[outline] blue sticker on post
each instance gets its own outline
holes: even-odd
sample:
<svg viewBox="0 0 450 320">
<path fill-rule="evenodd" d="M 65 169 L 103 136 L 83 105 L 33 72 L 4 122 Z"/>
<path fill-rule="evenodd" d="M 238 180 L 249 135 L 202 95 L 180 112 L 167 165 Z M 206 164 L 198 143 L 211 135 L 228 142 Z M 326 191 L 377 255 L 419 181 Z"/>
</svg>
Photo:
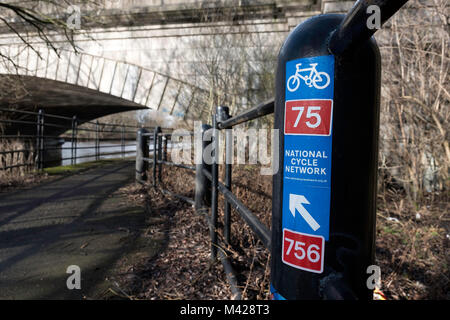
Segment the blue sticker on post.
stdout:
<svg viewBox="0 0 450 320">
<path fill-rule="evenodd" d="M 270 284 L 271 300 L 286 300 L 273 286 L 271 282 Z"/>
<path fill-rule="evenodd" d="M 322 274 L 325 243 L 329 238 L 331 183 L 332 124 L 333 116 L 334 72 L 334 55 L 303 58 L 290 61 L 286 63 L 286 77 L 284 133 L 283 194 L 282 229 L 283 233 L 282 250 L 282 262 L 295 268 Z"/>
</svg>

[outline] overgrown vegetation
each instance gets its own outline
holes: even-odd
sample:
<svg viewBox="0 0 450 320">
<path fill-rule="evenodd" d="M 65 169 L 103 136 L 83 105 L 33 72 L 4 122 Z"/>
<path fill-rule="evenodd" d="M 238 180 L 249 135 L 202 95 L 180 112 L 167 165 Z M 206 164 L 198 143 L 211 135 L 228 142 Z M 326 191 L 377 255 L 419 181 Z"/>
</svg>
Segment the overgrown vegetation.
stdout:
<svg viewBox="0 0 450 320">
<path fill-rule="evenodd" d="M 210 250 L 209 231 L 205 217 L 196 213 L 191 206 L 180 200 L 164 194 L 158 189 L 134 186 L 129 194 L 133 200 L 146 206 L 152 224 L 146 232 L 149 236 L 165 240 L 165 249 L 150 261 L 143 260 L 139 264 L 124 266 L 133 276 L 122 277 L 119 281 L 122 289 L 129 297 L 139 299 L 231 299 L 232 295 L 220 262 L 211 265 L 209 255 Z M 411 206 L 411 202 L 405 200 L 405 191 L 390 187 L 383 193 L 379 194 L 377 204 L 376 264 L 381 267 L 381 290 L 388 299 L 450 299 L 449 258 L 450 237 L 449 233 L 450 209 L 448 196 L 440 196 L 436 198 L 428 198 L 422 206 Z M 230 254 L 244 299 L 269 299 L 270 263 L 270 255 L 243 220 L 233 210 L 232 214 L 231 245 L 226 248 Z M 233 168 L 233 193 L 270 228 L 271 222 L 272 200 L 272 177 L 259 175 L 259 166 L 240 165 Z M 177 168 L 164 168 L 161 187 L 188 197 L 193 197 L 194 191 L 192 172 Z M 223 238 L 223 214 L 224 202 L 223 197 L 219 197 L 219 239 Z M 156 218 L 160 223 L 155 225 Z"/>
<path fill-rule="evenodd" d="M 49 168 L 44 168 L 44 173 L 50 175 L 61 175 L 73 173 L 78 173 L 85 170 L 95 167 L 111 163 L 112 163 L 119 160 L 117 159 L 107 159 L 103 160 L 100 160 L 87 162 L 71 165 L 51 167 Z"/>
<path fill-rule="evenodd" d="M 18 139 L 0 139 L 0 190 L 9 187 L 21 185 L 25 181 L 36 180 L 33 173 L 34 167 L 34 149 L 33 145 L 25 141 L 21 141 Z M 2 132 L 0 124 L 0 134 Z"/>
<path fill-rule="evenodd" d="M 433 191 L 441 192 L 449 189 L 449 174 L 450 157 L 448 123 L 450 119 L 450 85 L 449 72 L 450 64 L 448 23 L 449 19 L 448 2 L 444 0 L 424 1 L 410 1 L 408 5 L 396 14 L 378 37 L 382 56 L 382 102 L 380 142 L 380 173 L 382 177 L 402 186 L 409 202 L 422 204 Z"/>
<path fill-rule="evenodd" d="M 406 191 L 393 188 L 389 188 L 384 192 L 379 194 L 378 199 L 376 246 L 376 263 L 381 267 L 382 275 L 382 290 L 389 299 L 450 299 L 450 257 L 449 253 L 450 245 L 450 207 L 448 194 L 431 194 L 424 198 L 420 205 L 406 199 Z"/>
</svg>

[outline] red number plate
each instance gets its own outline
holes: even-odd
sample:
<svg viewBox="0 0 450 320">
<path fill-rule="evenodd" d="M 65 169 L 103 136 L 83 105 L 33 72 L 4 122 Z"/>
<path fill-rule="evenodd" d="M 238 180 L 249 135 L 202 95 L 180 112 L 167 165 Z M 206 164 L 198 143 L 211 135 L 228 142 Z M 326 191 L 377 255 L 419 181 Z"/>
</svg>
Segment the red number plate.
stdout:
<svg viewBox="0 0 450 320">
<path fill-rule="evenodd" d="M 324 247 L 324 237 L 320 236 L 315 236 L 292 231 L 288 229 L 283 229 L 282 261 L 286 264 L 299 269 L 312 272 L 319 273 L 323 273 Z"/>
<path fill-rule="evenodd" d="M 332 108 L 332 100 L 323 100 L 296 100 L 286 101 L 285 108 L 285 134 L 304 135 L 323 135 L 327 136 L 330 135 L 331 130 Z"/>
</svg>

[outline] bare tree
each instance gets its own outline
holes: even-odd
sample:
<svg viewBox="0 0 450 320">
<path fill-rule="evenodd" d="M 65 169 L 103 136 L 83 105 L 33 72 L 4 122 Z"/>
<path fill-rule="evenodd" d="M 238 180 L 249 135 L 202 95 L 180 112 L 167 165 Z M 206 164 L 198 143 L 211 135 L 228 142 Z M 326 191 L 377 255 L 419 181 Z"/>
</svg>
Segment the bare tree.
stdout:
<svg viewBox="0 0 450 320">
<path fill-rule="evenodd" d="M 52 40 L 52 36 L 56 34 L 65 36 L 66 41 L 70 43 L 76 51 L 76 47 L 73 39 L 74 29 L 68 19 L 74 14 L 79 14 L 73 10 L 67 10 L 77 5 L 88 7 L 98 6 L 97 2 L 92 0 L 72 1 L 65 0 L 61 1 L 47 0 L 37 0 L 33 1 L 0 1 L 0 20 L 4 24 L 0 27 L 3 33 L 10 32 L 16 34 L 19 39 L 28 47 L 33 48 L 30 42 L 30 37 L 36 38 L 37 37 L 58 54 L 57 48 Z M 7 55 L 0 53 L 1 57 L 8 59 L 12 64 L 13 62 Z"/>
<path fill-rule="evenodd" d="M 450 119 L 449 66 L 450 57 L 448 50 L 449 40 L 448 25 L 449 17 L 447 0 L 435 0 L 423 1 L 415 0 L 406 8 L 398 13 L 392 20 L 389 28 L 384 31 L 380 41 L 383 60 L 381 138 L 381 170 L 391 176 L 404 187 L 412 200 L 417 201 L 425 191 L 431 192 L 437 190 L 448 189 L 448 174 L 450 159 L 448 123 Z"/>
<path fill-rule="evenodd" d="M 18 101 L 28 94 L 25 86 L 22 82 L 20 77 L 15 77 L 19 70 L 27 67 L 20 66 L 16 63 L 18 56 L 20 56 L 24 50 L 33 50 L 41 60 L 42 57 L 36 43 L 40 43 L 39 46 L 45 45 L 59 56 L 61 46 L 67 47 L 68 44 L 74 52 L 79 52 L 74 39 L 74 35 L 81 33 L 88 36 L 87 30 L 76 30 L 81 28 L 81 19 L 86 20 L 90 20 L 95 19 L 95 15 L 92 15 L 92 9 L 98 7 L 99 3 L 94 0 L 63 1 L 45 0 L 35 0 L 33 1 L 0 1 L 0 33 L 7 34 L 14 34 L 22 45 L 18 52 L 10 52 L 8 45 L 6 44 L 0 48 L 0 63 L 7 67 L 4 68 L 10 71 L 10 75 L 2 75 L 0 82 L 0 97 L 7 97 L 9 101 Z M 81 6 L 86 13 L 81 15 Z M 73 23 L 74 20 L 80 22 L 78 25 Z"/>
<path fill-rule="evenodd" d="M 278 47 L 281 43 L 281 39 L 272 39 L 272 42 L 267 41 L 267 34 L 253 31 L 255 25 L 251 18 L 244 15 L 238 5 L 225 8 L 219 6 L 214 9 L 206 10 L 202 19 L 209 24 L 205 29 L 205 36 L 199 36 L 193 45 L 196 49 L 194 54 L 196 63 L 191 65 L 194 82 L 210 91 L 206 101 L 201 102 L 206 106 L 199 118 L 210 119 L 211 111 L 218 105 L 228 105 L 234 115 L 245 109 L 253 106 L 273 96 L 274 92 L 274 78 L 277 52 L 273 49 Z"/>
</svg>

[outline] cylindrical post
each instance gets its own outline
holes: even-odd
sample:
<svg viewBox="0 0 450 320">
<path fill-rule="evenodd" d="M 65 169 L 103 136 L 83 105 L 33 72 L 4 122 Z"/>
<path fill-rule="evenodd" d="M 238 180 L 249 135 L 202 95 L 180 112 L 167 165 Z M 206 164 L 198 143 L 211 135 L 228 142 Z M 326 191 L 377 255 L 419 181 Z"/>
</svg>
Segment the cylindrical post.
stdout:
<svg viewBox="0 0 450 320">
<path fill-rule="evenodd" d="M 211 173 L 212 177 L 211 206 L 210 232 L 211 244 L 211 259 L 215 260 L 217 256 L 217 247 L 218 243 L 217 238 L 218 207 L 218 174 L 219 142 L 219 134 L 217 124 L 217 113 L 212 115 L 212 123 L 213 133 L 212 137 L 213 141 Z"/>
<path fill-rule="evenodd" d="M 148 162 L 143 159 L 149 157 L 148 135 L 144 135 L 149 132 L 144 128 L 142 128 L 137 131 L 136 142 L 136 181 L 140 183 L 147 181 Z"/>
<path fill-rule="evenodd" d="M 347 17 L 335 14 L 326 14 L 310 18 L 295 28 L 287 38 L 279 53 L 276 76 L 275 115 L 274 128 L 279 130 L 280 138 L 277 156 L 280 170 L 273 176 L 271 290 L 275 297 L 283 297 L 287 299 L 371 299 L 372 291 L 367 286 L 367 268 L 374 263 L 377 171 L 380 88 L 380 54 L 374 39 L 357 39 L 351 50 L 341 54 L 340 50 L 330 52 L 329 42 L 331 36 L 346 29 L 342 21 L 353 21 L 349 15 L 364 14 L 353 9 Z M 341 35 L 344 40 L 351 36 L 350 32 Z M 358 19 L 360 24 L 365 23 L 364 19 Z"/>
<path fill-rule="evenodd" d="M 231 192 L 232 176 L 232 154 L 233 150 L 232 135 L 232 129 L 226 129 L 225 133 L 225 185 Z M 226 244 L 230 244 L 231 222 L 231 206 L 229 202 L 225 199 L 224 216 L 224 240 Z M 224 121 L 230 118 L 229 108 L 225 106 L 219 106 L 217 109 L 217 121 L 220 122 Z"/>
<path fill-rule="evenodd" d="M 211 126 L 207 124 L 202 124 L 200 128 L 196 128 L 196 134 L 195 139 L 196 147 L 196 164 L 195 187 L 195 209 L 199 212 L 207 208 L 211 203 L 211 183 L 206 177 L 203 172 L 203 168 L 204 169 L 210 172 L 211 170 L 211 165 L 206 163 L 204 159 L 205 150 L 208 145 L 208 142 L 204 140 L 204 138 L 206 131 L 211 129 Z"/>
<path fill-rule="evenodd" d="M 167 161 L 167 154 L 168 142 L 169 136 L 165 135 L 164 137 L 163 154 L 163 161 Z"/>
<path fill-rule="evenodd" d="M 75 114 L 72 119 L 72 132 L 71 151 L 71 163 L 72 165 L 76 164 L 77 150 L 77 117 Z"/>
<path fill-rule="evenodd" d="M 158 149 L 158 181 L 161 182 L 162 180 L 162 162 L 161 164 L 163 157 L 162 150 L 162 140 L 163 136 L 161 134 L 158 134 L 158 145 L 157 143 Z M 162 131 L 160 129 L 159 133 Z"/>
<path fill-rule="evenodd" d="M 157 154 L 158 148 L 157 144 L 158 142 L 158 134 L 161 130 L 162 129 L 158 126 L 156 127 L 155 127 L 153 135 L 153 169 L 152 167 L 153 175 L 152 177 L 153 187 L 156 187 L 156 182 L 157 166 L 158 152 Z"/>
</svg>

